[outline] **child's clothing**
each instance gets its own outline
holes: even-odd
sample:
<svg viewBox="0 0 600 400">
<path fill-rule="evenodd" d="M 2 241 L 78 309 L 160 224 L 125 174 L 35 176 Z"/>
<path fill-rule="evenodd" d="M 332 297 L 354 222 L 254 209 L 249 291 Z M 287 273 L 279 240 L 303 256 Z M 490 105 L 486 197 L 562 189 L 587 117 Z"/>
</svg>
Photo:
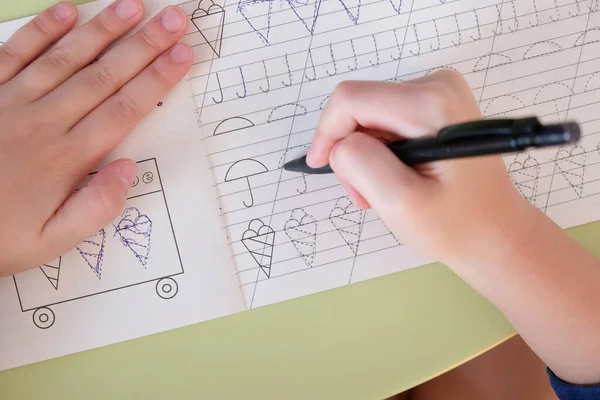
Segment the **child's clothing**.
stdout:
<svg viewBox="0 0 600 400">
<path fill-rule="evenodd" d="M 550 382 L 553 388 L 560 400 L 600 400 L 600 385 L 587 386 L 575 385 L 570 384 L 560 379 L 549 369 L 546 370 L 550 379 Z"/>
</svg>

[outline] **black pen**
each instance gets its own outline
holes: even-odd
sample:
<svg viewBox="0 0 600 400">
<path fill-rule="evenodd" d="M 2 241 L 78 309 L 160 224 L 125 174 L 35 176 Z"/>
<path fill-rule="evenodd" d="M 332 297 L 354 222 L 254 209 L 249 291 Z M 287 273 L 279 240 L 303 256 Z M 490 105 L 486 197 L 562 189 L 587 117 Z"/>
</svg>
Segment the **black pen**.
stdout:
<svg viewBox="0 0 600 400">
<path fill-rule="evenodd" d="M 483 120 L 454 125 L 440 130 L 437 136 L 389 142 L 385 145 L 404 163 L 411 166 L 435 161 L 515 152 L 533 148 L 563 145 L 577 142 L 580 137 L 580 129 L 578 124 L 574 122 L 568 122 L 561 124 L 542 125 L 537 118 L 511 119 Z M 307 165 L 305 156 L 288 162 L 284 166 L 285 170 L 310 174 L 327 174 L 333 172 L 329 165 L 321 168 L 312 168 Z"/>
</svg>

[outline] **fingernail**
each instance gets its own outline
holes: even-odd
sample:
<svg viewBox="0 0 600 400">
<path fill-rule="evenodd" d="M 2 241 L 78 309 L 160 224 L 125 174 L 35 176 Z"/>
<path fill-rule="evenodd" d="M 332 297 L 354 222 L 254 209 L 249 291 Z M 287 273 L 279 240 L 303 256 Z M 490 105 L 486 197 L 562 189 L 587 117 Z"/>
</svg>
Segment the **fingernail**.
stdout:
<svg viewBox="0 0 600 400">
<path fill-rule="evenodd" d="M 169 7 L 163 15 L 161 19 L 161 22 L 164 28 L 171 33 L 175 33 L 181 30 L 184 26 L 186 22 L 186 17 L 180 9 L 176 7 Z"/>
<path fill-rule="evenodd" d="M 140 13 L 142 8 L 139 0 L 120 0 L 120 1 L 115 10 L 118 17 L 124 20 L 129 20 L 136 16 Z"/>
<path fill-rule="evenodd" d="M 173 61 L 177 63 L 185 63 L 191 58 L 192 54 L 191 48 L 187 44 L 179 43 L 172 47 L 170 54 Z"/>
<path fill-rule="evenodd" d="M 64 3 L 58 3 L 54 8 L 54 13 L 55 17 L 59 20 L 65 20 L 69 19 L 72 15 L 73 11 L 72 7 L 68 4 Z"/>
<path fill-rule="evenodd" d="M 322 157 L 317 147 L 311 147 L 308 152 L 306 160 L 308 165 L 313 168 L 316 168 L 320 166 L 318 162 Z"/>
<path fill-rule="evenodd" d="M 128 189 L 132 186 L 137 175 L 138 169 L 136 162 L 129 161 L 122 165 L 120 171 L 120 178 L 127 189 Z"/>
</svg>

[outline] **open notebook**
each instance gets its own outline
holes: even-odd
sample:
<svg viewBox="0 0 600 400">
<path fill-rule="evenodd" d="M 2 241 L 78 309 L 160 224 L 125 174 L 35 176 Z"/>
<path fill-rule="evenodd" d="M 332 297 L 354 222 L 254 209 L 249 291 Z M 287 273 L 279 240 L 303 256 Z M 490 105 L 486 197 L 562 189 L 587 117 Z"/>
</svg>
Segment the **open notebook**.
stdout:
<svg viewBox="0 0 600 400">
<path fill-rule="evenodd" d="M 106 161 L 125 156 L 139 161 L 139 173 L 122 215 L 68 254 L 30 271 L 0 281 L 0 370 L 142 336 L 341 286 L 428 263 L 402 245 L 402 238 L 394 237 L 372 211 L 361 211 L 354 207 L 333 176 L 303 176 L 282 171 L 283 163 L 306 152 L 321 111 L 336 83 L 349 79 L 400 81 L 425 75 L 439 68 L 452 68 L 465 75 L 486 117 L 536 114 L 547 122 L 574 118 L 583 124 L 584 138 L 578 146 L 506 156 L 506 165 L 519 192 L 565 228 L 600 219 L 599 93 L 600 79 L 600 5 L 597 0 L 201 0 L 181 2 L 191 21 L 184 40 L 194 47 L 195 64 L 187 80 L 179 85 Z M 80 7 L 83 22 L 109 3 L 99 1 Z M 0 25 L 0 40 L 6 40 L 25 20 Z M 169 1 L 146 0 L 149 17 Z"/>
</svg>

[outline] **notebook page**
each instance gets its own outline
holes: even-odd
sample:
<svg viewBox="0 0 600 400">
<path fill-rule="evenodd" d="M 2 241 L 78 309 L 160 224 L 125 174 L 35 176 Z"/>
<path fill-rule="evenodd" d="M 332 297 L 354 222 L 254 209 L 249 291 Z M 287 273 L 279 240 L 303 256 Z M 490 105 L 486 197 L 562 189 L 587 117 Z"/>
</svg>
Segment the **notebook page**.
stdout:
<svg viewBox="0 0 600 400">
<path fill-rule="evenodd" d="M 337 83 L 351 79 L 401 81 L 426 75 L 439 68 L 451 68 L 461 73 L 469 83 L 486 118 L 537 114 L 545 123 L 575 119 L 582 123 L 584 135 L 580 145 L 505 156 L 506 165 L 520 193 L 565 228 L 599 219 L 600 201 L 597 102 L 600 85 L 600 17 L 598 1 L 548 0 L 486 1 L 430 0 L 249 0 L 229 1 L 207 0 L 182 3 L 197 29 L 185 38 L 197 51 L 191 82 L 198 109 L 199 119 L 246 302 L 251 308 L 313 293 L 428 263 L 402 245 L 402 239 L 393 236 L 372 210 L 364 212 L 353 206 L 334 176 L 303 176 L 281 170 L 284 162 L 306 153 L 320 113 Z"/>
<path fill-rule="evenodd" d="M 188 82 L 183 82 L 157 105 L 156 109 L 104 162 L 126 157 L 138 161 L 139 174 L 130 192 L 124 213 L 109 225 L 60 258 L 32 270 L 0 281 L 0 369 L 10 368 L 167 330 L 245 310 L 229 248 L 226 242 L 202 142 L 198 134 Z M 82 21 L 108 5 L 106 0 L 81 7 Z M 5 41 L 24 21 L 15 21 L 0 25 L 0 40 Z M 145 1 L 148 18 L 164 6 L 157 2 Z"/>
</svg>

